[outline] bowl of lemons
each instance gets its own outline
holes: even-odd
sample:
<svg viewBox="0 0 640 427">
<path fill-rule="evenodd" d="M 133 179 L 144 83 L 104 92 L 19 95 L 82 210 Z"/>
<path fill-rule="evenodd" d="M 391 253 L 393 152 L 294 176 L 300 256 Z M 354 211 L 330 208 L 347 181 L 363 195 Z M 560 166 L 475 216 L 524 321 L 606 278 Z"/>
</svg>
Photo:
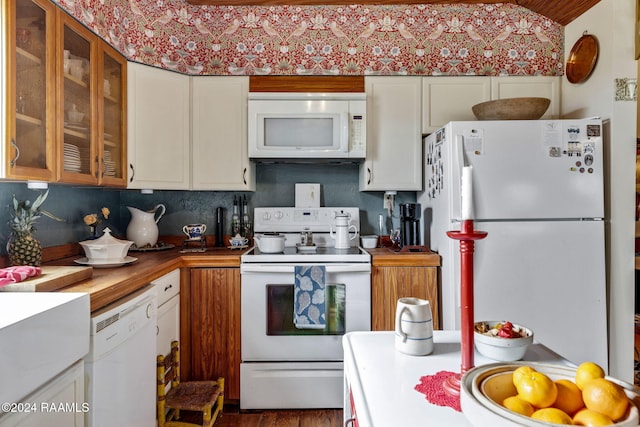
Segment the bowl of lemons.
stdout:
<svg viewBox="0 0 640 427">
<path fill-rule="evenodd" d="M 584 362 L 576 368 L 562 365 L 548 365 L 529 362 L 518 362 L 510 364 L 492 364 L 476 367 L 466 372 L 462 379 L 461 390 L 461 405 L 463 413 L 474 426 L 548 426 L 567 425 L 628 427 L 637 426 L 640 421 L 638 407 L 640 396 L 634 386 L 612 377 L 606 376 L 603 369 L 593 362 Z"/>
</svg>

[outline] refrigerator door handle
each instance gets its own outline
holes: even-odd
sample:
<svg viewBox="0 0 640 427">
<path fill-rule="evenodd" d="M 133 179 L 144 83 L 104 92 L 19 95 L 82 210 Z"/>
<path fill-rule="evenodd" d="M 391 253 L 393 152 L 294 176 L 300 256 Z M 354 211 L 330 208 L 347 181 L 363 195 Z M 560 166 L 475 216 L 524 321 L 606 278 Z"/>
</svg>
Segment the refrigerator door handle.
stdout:
<svg viewBox="0 0 640 427">
<path fill-rule="evenodd" d="M 464 135 L 458 133 L 455 137 L 454 152 L 455 160 L 455 164 L 452 170 L 455 170 L 453 180 L 453 186 L 455 187 L 457 182 L 456 192 L 459 196 L 458 197 L 459 208 L 456 214 L 453 210 L 451 211 L 455 221 L 461 221 L 462 215 L 462 202 L 461 198 L 462 194 L 460 190 L 461 188 L 461 184 L 463 169 L 465 165 L 464 140 Z"/>
<path fill-rule="evenodd" d="M 464 136 L 460 134 L 456 136 L 456 157 L 457 163 L 456 165 L 460 173 L 459 176 L 461 176 L 462 170 L 464 166 L 468 166 L 465 161 L 464 146 Z"/>
</svg>

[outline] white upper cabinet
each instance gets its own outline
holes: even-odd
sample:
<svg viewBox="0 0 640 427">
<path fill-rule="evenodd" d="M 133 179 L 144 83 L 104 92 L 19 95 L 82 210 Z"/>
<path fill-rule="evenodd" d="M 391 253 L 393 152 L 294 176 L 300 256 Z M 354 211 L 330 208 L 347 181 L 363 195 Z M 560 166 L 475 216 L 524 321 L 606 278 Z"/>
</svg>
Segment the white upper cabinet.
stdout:
<svg viewBox="0 0 640 427">
<path fill-rule="evenodd" d="M 542 119 L 560 119 L 560 92 L 561 76 L 508 76 L 506 77 L 491 77 L 491 99 L 498 99 L 520 97 L 540 97 L 549 98 L 551 102 Z"/>
<path fill-rule="evenodd" d="M 247 191 L 255 191 L 255 165 L 249 161 L 247 150 L 247 117 L 248 77 L 224 76 L 190 76 L 133 63 L 128 67 L 129 87 L 129 145 L 128 155 L 130 166 L 128 188 L 141 189 Z"/>
<path fill-rule="evenodd" d="M 192 190 L 234 190 L 255 191 L 255 164 L 248 159 L 247 132 L 247 101 L 249 86 L 249 77 L 237 77 L 201 77 L 192 77 Z"/>
<path fill-rule="evenodd" d="M 139 189 L 189 189 L 190 169 L 190 77 L 185 75 L 135 63 L 128 64 L 128 145 L 129 175 L 128 188 Z"/>
<path fill-rule="evenodd" d="M 365 161 L 360 165 L 360 191 L 385 191 L 389 190 L 410 191 L 420 191 L 422 187 L 422 146 L 421 133 L 422 77 L 391 76 L 393 77 L 365 77 L 365 89 L 367 97 L 367 152 Z"/>
<path fill-rule="evenodd" d="M 443 76 L 441 77 L 424 77 L 422 81 L 422 134 L 428 134 L 438 129 L 452 120 L 463 121 L 476 119 L 471 109 L 472 105 L 491 100 L 491 78 L 479 76 Z"/>
<path fill-rule="evenodd" d="M 476 120 L 471 108 L 476 104 L 496 99 L 520 97 L 545 97 L 551 99 L 550 105 L 542 119 L 555 119 L 560 117 L 560 77 L 548 76 L 516 76 L 496 77 L 474 76 L 448 76 L 446 77 L 424 77 L 422 84 L 423 97 L 422 102 L 422 134 L 429 134 L 451 121 L 471 121 Z"/>
</svg>

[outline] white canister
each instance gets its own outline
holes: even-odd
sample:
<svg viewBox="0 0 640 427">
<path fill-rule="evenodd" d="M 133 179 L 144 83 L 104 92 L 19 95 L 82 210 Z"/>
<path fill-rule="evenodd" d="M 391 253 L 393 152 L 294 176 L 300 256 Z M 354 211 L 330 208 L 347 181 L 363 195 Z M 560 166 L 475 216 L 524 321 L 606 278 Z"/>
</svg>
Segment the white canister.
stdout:
<svg viewBox="0 0 640 427">
<path fill-rule="evenodd" d="M 434 349 L 432 314 L 429 301 L 423 299 L 411 297 L 397 299 L 397 303 L 395 329 L 395 346 L 398 351 L 406 354 L 420 356 L 430 354 Z"/>
</svg>

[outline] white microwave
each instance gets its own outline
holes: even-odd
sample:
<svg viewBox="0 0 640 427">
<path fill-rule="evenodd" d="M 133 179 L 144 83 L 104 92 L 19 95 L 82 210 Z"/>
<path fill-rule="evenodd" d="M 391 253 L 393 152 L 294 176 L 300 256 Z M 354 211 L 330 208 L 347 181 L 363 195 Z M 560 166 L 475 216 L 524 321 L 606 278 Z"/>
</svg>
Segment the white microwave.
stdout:
<svg viewBox="0 0 640 427">
<path fill-rule="evenodd" d="M 254 159 L 347 159 L 355 161 L 364 159 L 366 154 L 366 95 L 362 93 L 293 93 L 251 92 L 248 99 L 248 147 L 249 157 Z"/>
</svg>

